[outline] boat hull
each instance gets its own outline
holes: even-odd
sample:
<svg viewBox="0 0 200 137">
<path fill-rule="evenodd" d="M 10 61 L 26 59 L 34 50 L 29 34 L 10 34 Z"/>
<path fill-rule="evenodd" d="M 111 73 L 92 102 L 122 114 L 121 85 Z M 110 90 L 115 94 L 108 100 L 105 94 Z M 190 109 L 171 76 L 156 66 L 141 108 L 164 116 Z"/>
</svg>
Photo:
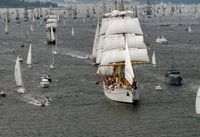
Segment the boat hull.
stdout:
<svg viewBox="0 0 200 137">
<path fill-rule="evenodd" d="M 165 82 L 171 85 L 178 86 L 182 85 L 182 78 L 180 77 L 173 78 L 169 77 L 165 77 Z"/>
<path fill-rule="evenodd" d="M 123 89 L 122 88 L 111 90 L 113 89 L 108 89 L 104 84 L 104 92 L 105 96 L 114 101 L 128 103 L 135 103 L 139 101 L 140 99 L 139 91 L 137 90 L 135 90 L 131 89 L 133 90 Z"/>
<path fill-rule="evenodd" d="M 40 86 L 44 88 L 48 88 L 49 86 L 49 82 L 43 82 L 43 80 L 40 84 Z"/>
<path fill-rule="evenodd" d="M 20 86 L 17 90 L 17 92 L 21 93 L 25 93 L 25 89 L 21 87 Z"/>
</svg>

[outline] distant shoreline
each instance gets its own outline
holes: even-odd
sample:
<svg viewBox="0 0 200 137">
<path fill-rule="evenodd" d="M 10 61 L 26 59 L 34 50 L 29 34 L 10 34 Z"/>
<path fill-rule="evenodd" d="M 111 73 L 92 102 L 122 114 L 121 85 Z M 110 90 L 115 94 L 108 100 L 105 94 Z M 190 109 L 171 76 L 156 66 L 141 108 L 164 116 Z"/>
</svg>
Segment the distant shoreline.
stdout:
<svg viewBox="0 0 200 137">
<path fill-rule="evenodd" d="M 48 2 L 29 2 L 14 0 L 0 0 L 0 8 L 28 8 L 43 7 L 50 7 L 50 6 L 54 7 L 58 7 L 58 5 L 54 3 Z"/>
</svg>

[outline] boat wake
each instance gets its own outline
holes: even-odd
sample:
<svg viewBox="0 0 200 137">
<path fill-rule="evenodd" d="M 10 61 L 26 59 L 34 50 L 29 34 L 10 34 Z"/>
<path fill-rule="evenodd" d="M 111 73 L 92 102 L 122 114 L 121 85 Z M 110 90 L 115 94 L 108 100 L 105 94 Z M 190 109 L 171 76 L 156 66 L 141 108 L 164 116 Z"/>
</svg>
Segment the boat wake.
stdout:
<svg viewBox="0 0 200 137">
<path fill-rule="evenodd" d="M 64 49 L 61 50 L 61 55 L 72 56 L 70 57 L 81 59 L 91 59 L 92 58 L 91 55 L 87 54 L 83 54 L 82 52 L 77 51 L 67 50 L 67 51 L 66 53 Z"/>
<path fill-rule="evenodd" d="M 8 43 L 3 41 L 0 42 L 4 45 L 8 45 Z"/>
<path fill-rule="evenodd" d="M 19 98 L 20 100 L 33 105 L 37 106 L 41 106 L 40 101 L 39 103 L 39 98 L 37 99 L 30 94 L 24 94 L 20 97 L 22 98 Z M 45 106 L 48 106 L 49 105 L 49 101 L 46 101 Z"/>
</svg>

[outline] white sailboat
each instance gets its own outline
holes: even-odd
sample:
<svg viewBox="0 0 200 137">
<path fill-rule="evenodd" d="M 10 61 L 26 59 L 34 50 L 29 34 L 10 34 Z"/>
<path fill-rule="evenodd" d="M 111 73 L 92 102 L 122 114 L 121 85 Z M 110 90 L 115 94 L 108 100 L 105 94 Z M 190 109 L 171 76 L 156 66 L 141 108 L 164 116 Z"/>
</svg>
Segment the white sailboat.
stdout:
<svg viewBox="0 0 200 137">
<path fill-rule="evenodd" d="M 22 93 L 26 92 L 25 91 L 23 80 L 21 69 L 19 58 L 19 56 L 18 56 L 16 61 L 15 68 L 15 72 L 14 72 L 16 84 L 18 88 L 17 91 L 17 92 Z"/>
<path fill-rule="evenodd" d="M 33 31 L 33 25 L 31 25 L 31 28 L 30 28 L 33 33 L 34 29 Z"/>
<path fill-rule="evenodd" d="M 53 27 L 51 25 L 51 40 L 52 42 L 55 41 L 55 36 L 53 31 Z"/>
<path fill-rule="evenodd" d="M 152 63 L 155 68 L 156 65 L 156 60 L 155 55 L 155 51 L 153 51 L 152 59 Z"/>
<path fill-rule="evenodd" d="M 188 32 L 191 33 L 192 31 L 191 27 L 189 25 L 188 30 Z"/>
<path fill-rule="evenodd" d="M 29 68 L 32 68 L 32 45 L 30 43 L 30 45 L 27 58 L 27 62 L 26 62 Z"/>
<path fill-rule="evenodd" d="M 74 27 L 72 27 L 71 34 L 73 37 L 75 36 Z"/>
<path fill-rule="evenodd" d="M 5 29 L 5 34 L 8 34 L 9 33 L 8 28 L 8 18 L 6 14 L 6 18 Z"/>
<path fill-rule="evenodd" d="M 159 80 L 158 85 L 155 86 L 155 90 L 160 91 L 162 91 L 163 90 L 161 84 L 160 71 L 160 58 L 159 60 L 159 72 L 158 70 L 159 74 L 158 73 L 159 77 Z"/>
<path fill-rule="evenodd" d="M 132 65 L 136 65 L 149 63 L 149 59 L 146 44 L 145 46 L 144 40 L 143 33 L 140 26 L 139 19 L 136 17 L 131 17 L 134 13 L 131 11 L 121 11 L 115 10 L 110 13 L 104 14 L 100 28 L 99 34 L 97 35 L 98 39 L 97 43 L 97 47 L 92 49 L 96 49 L 96 58 L 95 63 L 100 64 L 97 73 L 102 78 L 105 96 L 112 100 L 121 102 L 132 103 L 136 102 L 140 100 L 140 89 L 137 85 L 136 78 L 134 74 Z"/>
<path fill-rule="evenodd" d="M 199 114 L 200 114 L 200 87 L 199 87 L 196 97 L 196 113 Z"/>
</svg>

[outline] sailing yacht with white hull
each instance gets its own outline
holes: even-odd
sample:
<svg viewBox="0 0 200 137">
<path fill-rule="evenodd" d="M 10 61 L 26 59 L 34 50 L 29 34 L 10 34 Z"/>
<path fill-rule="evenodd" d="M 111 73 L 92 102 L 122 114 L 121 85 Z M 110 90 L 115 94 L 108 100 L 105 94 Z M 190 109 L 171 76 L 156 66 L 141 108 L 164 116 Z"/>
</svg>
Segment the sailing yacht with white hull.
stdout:
<svg viewBox="0 0 200 137">
<path fill-rule="evenodd" d="M 20 59 L 18 55 L 15 66 L 15 72 L 14 72 L 16 84 L 18 88 L 17 91 L 17 92 L 22 93 L 26 92 L 25 91 L 23 80 L 21 69 L 21 67 L 19 59 Z"/>
<path fill-rule="evenodd" d="M 6 14 L 5 25 L 6 25 L 5 28 L 5 34 L 8 34 L 9 33 L 8 28 L 8 16 Z"/>
<path fill-rule="evenodd" d="M 29 68 L 32 68 L 32 45 L 30 43 L 30 45 L 27 57 L 27 62 L 26 62 Z"/>
<path fill-rule="evenodd" d="M 95 63 L 100 64 L 96 73 L 101 77 L 104 89 L 105 95 L 110 99 L 114 101 L 129 103 L 134 103 L 140 101 L 140 89 L 137 84 L 135 75 L 134 74 L 133 67 L 136 65 L 149 63 L 149 59 L 146 44 L 145 46 L 144 40 L 143 33 L 141 29 L 139 21 L 137 17 L 132 17 L 133 13 L 132 11 L 121 11 L 115 10 L 110 13 L 105 14 L 101 24 L 97 46 L 94 50 L 96 49 L 96 58 Z"/>
</svg>

